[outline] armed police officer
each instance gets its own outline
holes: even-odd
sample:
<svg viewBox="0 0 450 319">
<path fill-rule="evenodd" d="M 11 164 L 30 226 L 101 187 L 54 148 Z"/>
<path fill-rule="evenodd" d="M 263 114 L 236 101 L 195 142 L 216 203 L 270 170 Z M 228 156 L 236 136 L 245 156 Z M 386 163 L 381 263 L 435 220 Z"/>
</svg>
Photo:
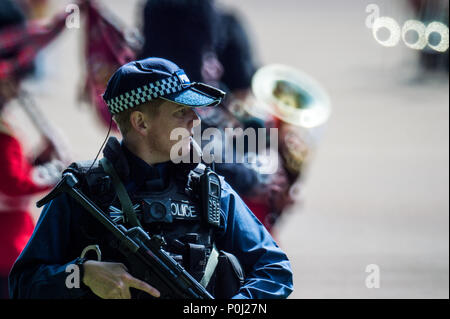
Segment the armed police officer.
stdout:
<svg viewBox="0 0 450 319">
<path fill-rule="evenodd" d="M 164 237 L 164 250 L 196 280 L 217 298 L 286 298 L 293 290 L 291 266 L 286 256 L 267 231 L 224 179 L 220 176 L 219 188 L 204 189 L 205 174 L 212 171 L 199 163 L 175 163 L 171 157 L 171 150 L 175 143 L 193 152 L 189 135 L 178 142 L 170 139 L 173 129 L 182 128 L 191 132 L 197 116 L 194 108 L 216 106 L 225 95 L 219 90 L 201 83 L 192 83 L 182 69 L 166 59 L 149 58 L 124 65 L 111 77 L 103 97 L 122 133 L 122 143 L 111 137 L 103 151 L 104 157 L 98 162 L 74 163 L 67 170 L 77 176 L 84 194 L 91 199 L 111 221 L 126 227 L 140 226 L 151 235 Z M 10 295 L 14 298 L 121 298 L 170 296 L 141 278 L 133 277 L 129 270 L 133 265 L 121 254 L 110 233 L 67 194 L 61 194 L 45 206 L 32 237 L 10 272 Z M 66 271 L 70 265 L 79 265 L 81 280 L 80 288 L 71 288 L 66 285 L 68 275 Z M 210 211 L 208 206 L 215 198 L 218 209 Z"/>
</svg>

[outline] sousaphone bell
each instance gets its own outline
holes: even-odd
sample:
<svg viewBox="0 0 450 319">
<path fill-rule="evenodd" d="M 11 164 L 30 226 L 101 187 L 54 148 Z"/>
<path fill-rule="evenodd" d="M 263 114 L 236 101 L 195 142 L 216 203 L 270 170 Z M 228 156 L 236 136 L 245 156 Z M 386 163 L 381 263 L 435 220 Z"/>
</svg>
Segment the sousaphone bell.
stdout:
<svg viewBox="0 0 450 319">
<path fill-rule="evenodd" d="M 321 135 L 325 124 L 328 120 L 331 112 L 330 99 L 321 85 L 308 75 L 294 68 L 283 65 L 274 64 L 265 66 L 256 72 L 252 80 L 252 89 L 255 101 L 251 103 L 244 103 L 245 110 L 253 116 L 261 118 L 268 114 L 278 119 L 280 153 L 284 159 L 286 168 L 293 176 L 298 177 L 302 171 L 302 167 L 308 160 Z"/>
</svg>

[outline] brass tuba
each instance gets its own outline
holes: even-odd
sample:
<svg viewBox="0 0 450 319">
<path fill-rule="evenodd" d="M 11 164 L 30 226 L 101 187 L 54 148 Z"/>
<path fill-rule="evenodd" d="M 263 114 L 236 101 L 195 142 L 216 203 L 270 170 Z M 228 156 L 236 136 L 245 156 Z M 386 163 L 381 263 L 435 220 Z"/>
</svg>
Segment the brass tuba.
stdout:
<svg viewBox="0 0 450 319">
<path fill-rule="evenodd" d="M 285 167 L 293 176 L 298 177 L 302 171 L 303 165 L 307 163 L 321 136 L 325 124 L 328 120 L 331 113 L 330 99 L 319 83 L 306 74 L 289 66 L 275 64 L 262 67 L 255 74 L 252 80 L 252 90 L 254 97 L 254 102 L 244 104 L 246 112 L 256 117 L 273 116 L 278 120 L 279 138 L 280 153 L 285 163 Z"/>
</svg>

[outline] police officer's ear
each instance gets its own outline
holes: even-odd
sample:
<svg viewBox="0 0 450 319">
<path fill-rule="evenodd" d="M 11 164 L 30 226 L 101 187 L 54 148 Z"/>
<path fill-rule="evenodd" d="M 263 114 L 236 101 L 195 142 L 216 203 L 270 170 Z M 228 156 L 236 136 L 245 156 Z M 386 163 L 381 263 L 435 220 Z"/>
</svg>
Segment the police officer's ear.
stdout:
<svg viewBox="0 0 450 319">
<path fill-rule="evenodd" d="M 149 118 L 143 112 L 139 111 L 135 111 L 130 114 L 130 123 L 133 128 L 139 135 L 146 136 L 148 132 L 150 127 Z"/>
</svg>

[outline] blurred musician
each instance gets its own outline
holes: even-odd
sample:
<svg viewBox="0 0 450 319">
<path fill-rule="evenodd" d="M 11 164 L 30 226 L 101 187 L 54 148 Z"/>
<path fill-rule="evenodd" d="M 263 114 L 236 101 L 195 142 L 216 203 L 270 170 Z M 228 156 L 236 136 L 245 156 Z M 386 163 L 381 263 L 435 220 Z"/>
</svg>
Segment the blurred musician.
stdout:
<svg viewBox="0 0 450 319">
<path fill-rule="evenodd" d="M 222 89 L 228 93 L 228 99 L 220 106 L 199 112 L 202 122 L 202 131 L 210 127 L 221 129 L 230 128 L 255 129 L 269 127 L 274 127 L 276 120 L 268 114 L 263 118 L 252 116 L 241 107 L 251 95 L 251 86 L 252 78 L 257 68 L 251 48 L 251 41 L 239 17 L 236 13 L 216 7 L 214 0 L 171 0 L 165 1 L 147 0 L 144 11 L 143 34 L 146 41 L 140 57 L 161 56 L 188 67 L 187 71 L 191 76 L 191 80 L 204 82 Z M 223 175 L 244 200 L 251 210 L 270 232 L 275 221 L 287 204 L 292 202 L 289 195 L 290 182 L 284 167 L 280 166 L 278 172 L 269 176 L 263 176 L 250 165 L 239 163 L 216 163 L 216 169 L 219 174 Z M 221 141 L 223 145 L 228 141 Z M 167 16 L 173 17 L 167 20 Z"/>
<path fill-rule="evenodd" d="M 8 70 L 6 61 L 13 61 L 18 48 L 5 49 L 0 46 L 0 62 L 5 62 L 3 65 L 4 69 L 0 74 L 0 147 L 1 151 L 0 156 L 0 281 L 0 299 L 8 298 L 7 276 L 14 262 L 25 246 L 34 229 L 34 221 L 28 209 L 33 195 L 49 190 L 57 180 L 59 165 L 55 162 L 50 163 L 55 150 L 49 139 L 44 138 L 46 146 L 42 152 L 30 162 L 25 156 L 20 142 L 3 116 L 5 108 L 14 99 L 20 98 L 20 81 L 31 72 L 32 66 L 17 69 L 12 72 L 4 71 Z M 0 38 L 3 31 L 12 26 L 24 26 L 25 20 L 23 13 L 15 3 L 9 0 L 1 0 L 0 5 Z M 4 32 L 1 39 L 7 39 Z"/>
</svg>

